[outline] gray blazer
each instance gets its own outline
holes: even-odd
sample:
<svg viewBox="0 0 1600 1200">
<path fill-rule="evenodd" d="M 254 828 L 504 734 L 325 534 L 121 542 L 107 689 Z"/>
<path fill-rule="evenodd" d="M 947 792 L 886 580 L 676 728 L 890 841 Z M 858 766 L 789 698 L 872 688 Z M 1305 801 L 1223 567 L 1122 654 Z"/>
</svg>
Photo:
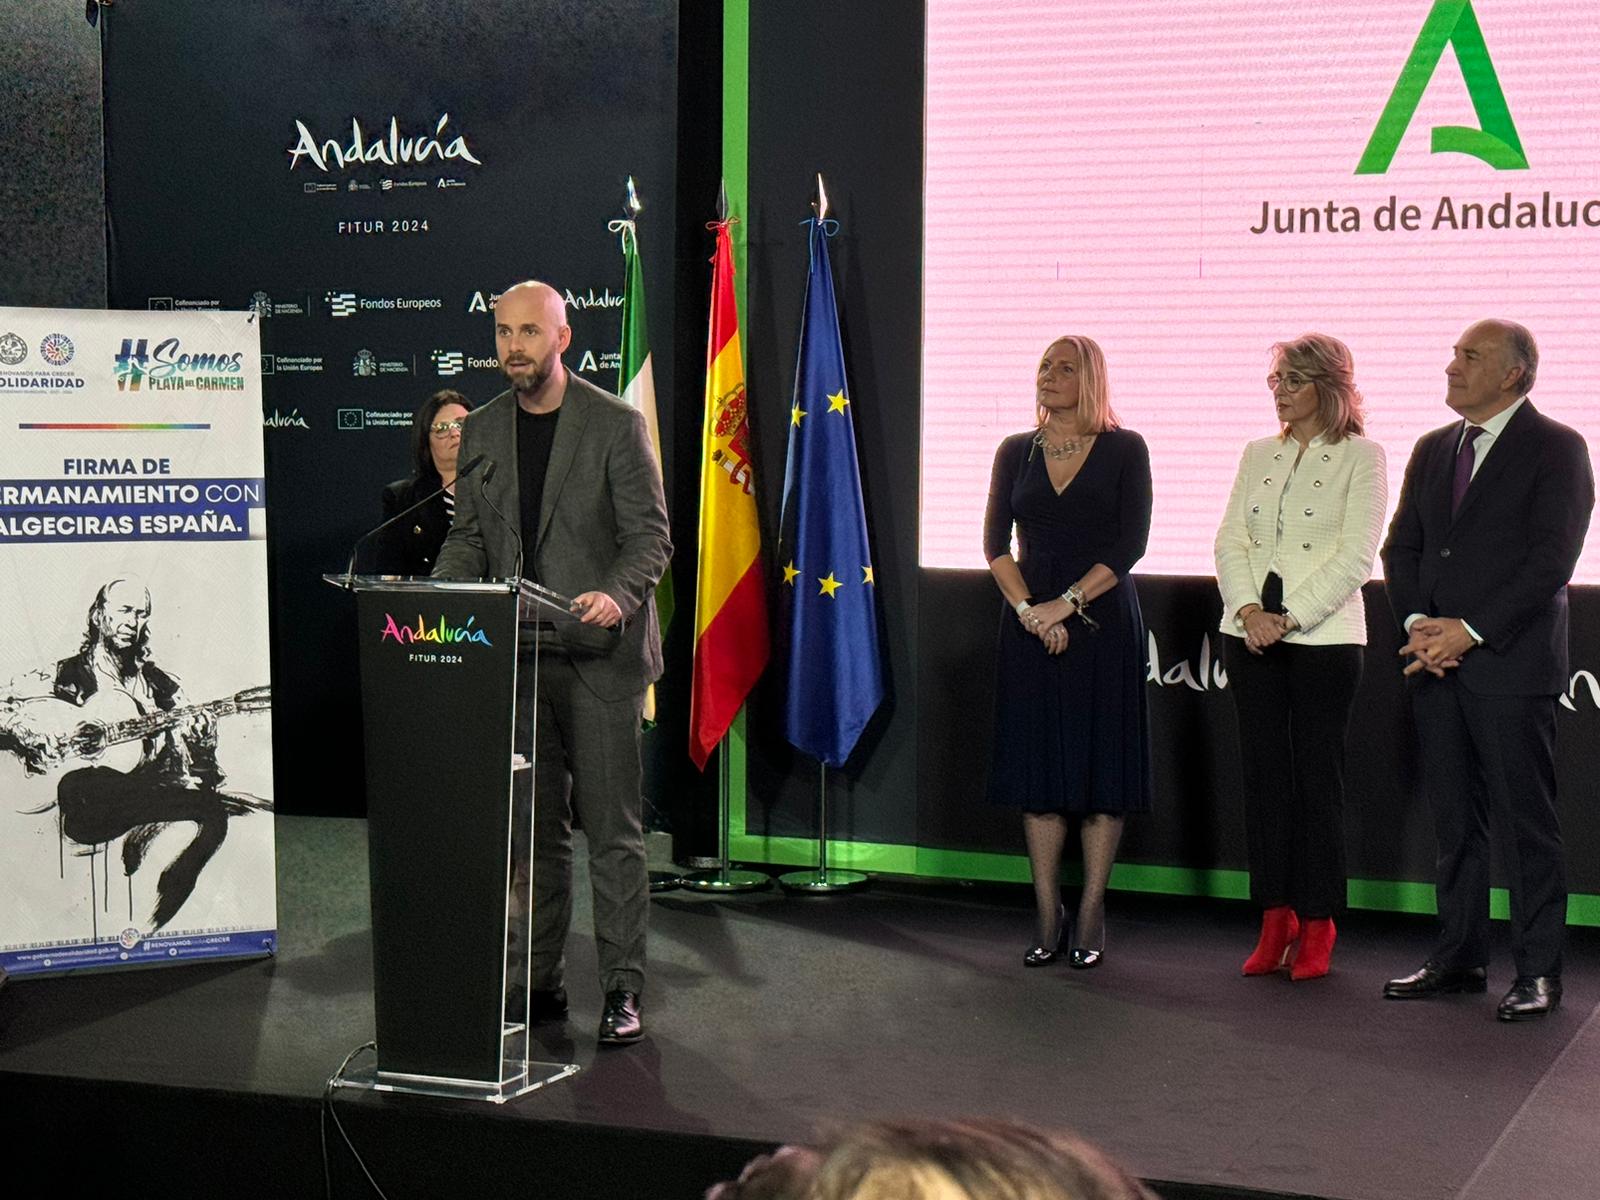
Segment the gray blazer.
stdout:
<svg viewBox="0 0 1600 1200">
<path fill-rule="evenodd" d="M 619 700 L 641 692 L 662 673 L 662 659 L 654 591 L 670 560 L 672 549 L 664 493 L 643 417 L 638 411 L 569 371 L 544 485 L 537 544 L 524 547 L 524 574 L 569 596 L 597 589 L 618 602 L 626 624 L 622 634 L 566 622 L 558 628 L 580 676 L 601 700 Z M 492 480 L 484 486 L 487 463 L 457 489 L 454 520 L 431 574 L 444 578 L 509 577 L 515 569 L 520 512 L 515 393 L 509 390 L 464 418 L 460 446 L 461 463 L 481 453 L 498 466 Z"/>
</svg>

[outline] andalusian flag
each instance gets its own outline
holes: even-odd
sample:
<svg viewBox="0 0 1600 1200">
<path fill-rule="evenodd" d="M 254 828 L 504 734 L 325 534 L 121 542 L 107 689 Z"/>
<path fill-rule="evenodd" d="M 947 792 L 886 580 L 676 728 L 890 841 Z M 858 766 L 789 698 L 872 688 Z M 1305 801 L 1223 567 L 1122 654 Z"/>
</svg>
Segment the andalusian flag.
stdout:
<svg viewBox="0 0 1600 1200">
<path fill-rule="evenodd" d="M 641 266 L 634 219 L 613 223 L 620 231 L 625 270 L 619 381 L 619 393 L 622 399 L 644 415 L 659 471 L 663 462 L 653 378 L 653 367 L 648 343 L 647 320 Z M 659 627 L 664 636 L 675 609 L 673 586 L 670 565 L 657 587 L 656 594 Z"/>
<path fill-rule="evenodd" d="M 690 728 L 690 755 L 702 771 L 769 659 L 769 640 L 760 556 L 760 537 L 750 458 L 750 433 L 733 280 L 734 273 L 728 220 L 716 223 L 701 480 L 698 573 Z"/>
<path fill-rule="evenodd" d="M 831 221 L 811 221 L 810 263 L 790 424 L 778 555 L 783 564 L 783 623 L 787 636 L 785 735 L 792 744 L 834 768 L 843 765 L 884 695 L 884 673 L 879 642 L 875 575 L 868 541 L 849 394 L 827 245 Z"/>
</svg>

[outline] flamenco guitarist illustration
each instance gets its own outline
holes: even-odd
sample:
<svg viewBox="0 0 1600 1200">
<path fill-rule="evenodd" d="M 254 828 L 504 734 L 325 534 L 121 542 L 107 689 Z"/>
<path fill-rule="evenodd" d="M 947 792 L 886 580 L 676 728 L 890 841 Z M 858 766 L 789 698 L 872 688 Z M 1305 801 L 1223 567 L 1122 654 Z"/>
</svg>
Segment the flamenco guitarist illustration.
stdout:
<svg viewBox="0 0 1600 1200">
<path fill-rule="evenodd" d="M 200 873 L 225 840 L 229 818 L 272 807 L 267 800 L 219 790 L 224 777 L 217 760 L 217 716 L 261 709 L 270 704 L 268 688 L 256 688 L 227 699 L 190 707 L 176 678 L 151 661 L 148 624 L 152 608 L 149 590 L 132 579 L 114 579 L 100 588 L 89 609 L 80 652 L 0 687 L 0 748 L 16 753 L 32 776 L 66 770 L 54 782 L 61 834 L 72 842 L 91 847 L 122 837 L 122 867 L 130 878 L 139 870 L 152 841 L 171 823 L 193 822 L 195 836 L 160 873 L 149 933 L 168 925 L 192 894 Z M 122 769 L 98 760 L 116 758 L 119 746 L 127 765 Z"/>
</svg>

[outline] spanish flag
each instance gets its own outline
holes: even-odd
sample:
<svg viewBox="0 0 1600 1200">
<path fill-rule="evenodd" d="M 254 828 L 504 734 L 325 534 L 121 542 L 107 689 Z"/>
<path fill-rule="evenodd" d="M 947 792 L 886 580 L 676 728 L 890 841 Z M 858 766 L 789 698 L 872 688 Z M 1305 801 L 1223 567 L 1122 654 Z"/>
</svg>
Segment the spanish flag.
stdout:
<svg viewBox="0 0 1600 1200">
<path fill-rule="evenodd" d="M 769 658 L 769 640 L 754 486 L 746 392 L 733 283 L 733 267 L 729 220 L 711 224 L 716 231 L 704 419 L 694 651 L 690 723 L 690 755 L 702 771 L 711 752 L 722 739 Z"/>
</svg>

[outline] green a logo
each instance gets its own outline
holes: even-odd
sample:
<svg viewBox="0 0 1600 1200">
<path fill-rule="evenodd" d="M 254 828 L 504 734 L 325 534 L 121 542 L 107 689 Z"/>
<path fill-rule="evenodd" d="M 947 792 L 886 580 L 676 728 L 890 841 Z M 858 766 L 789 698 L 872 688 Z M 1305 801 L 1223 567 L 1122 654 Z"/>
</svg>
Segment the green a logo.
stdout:
<svg viewBox="0 0 1600 1200">
<path fill-rule="evenodd" d="M 1355 174 L 1381 174 L 1386 172 L 1447 45 L 1453 45 L 1473 107 L 1482 127 L 1440 126 L 1433 128 L 1431 150 L 1434 154 L 1452 152 L 1473 155 L 1499 170 L 1528 169 L 1528 164 L 1470 0 L 1436 0 L 1356 168 Z"/>
</svg>

